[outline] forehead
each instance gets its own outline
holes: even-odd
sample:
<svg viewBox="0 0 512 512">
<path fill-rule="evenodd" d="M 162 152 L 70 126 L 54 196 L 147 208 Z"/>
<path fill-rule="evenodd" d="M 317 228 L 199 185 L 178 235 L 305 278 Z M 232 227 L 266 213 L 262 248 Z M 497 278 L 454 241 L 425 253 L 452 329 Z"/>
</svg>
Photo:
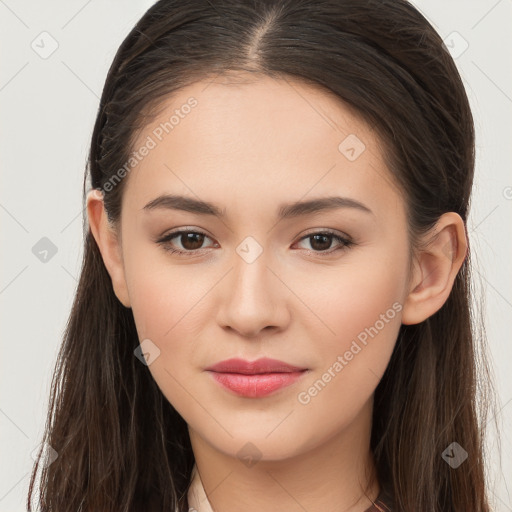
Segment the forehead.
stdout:
<svg viewBox="0 0 512 512">
<path fill-rule="evenodd" d="M 264 194 L 267 200 L 296 200 L 305 195 L 318 196 L 335 190 L 343 195 L 380 196 L 381 201 L 397 200 L 399 193 L 383 160 L 383 150 L 377 135 L 352 107 L 324 89 L 295 80 L 265 77 L 232 83 L 221 76 L 195 83 L 179 90 L 161 104 L 158 115 L 139 133 L 132 149 L 140 153 L 144 145 L 148 148 L 129 174 L 124 194 L 140 209 L 159 193 L 182 193 L 208 200 L 210 195 L 217 202 L 218 198 L 238 197 L 242 206 L 246 197 Z"/>
</svg>

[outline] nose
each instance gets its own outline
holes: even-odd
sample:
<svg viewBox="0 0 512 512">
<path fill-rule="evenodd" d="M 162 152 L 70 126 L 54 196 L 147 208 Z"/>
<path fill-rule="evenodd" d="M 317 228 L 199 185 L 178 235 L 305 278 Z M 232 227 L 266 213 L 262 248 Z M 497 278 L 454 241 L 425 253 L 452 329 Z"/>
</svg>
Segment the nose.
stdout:
<svg viewBox="0 0 512 512">
<path fill-rule="evenodd" d="M 290 319 L 288 301 L 291 293 L 279 278 L 278 272 L 268 266 L 268 262 L 264 251 L 255 261 L 248 263 L 236 253 L 233 258 L 233 268 L 223 281 L 217 317 L 218 324 L 224 329 L 229 329 L 234 331 L 244 338 L 256 338 L 263 335 L 263 331 L 280 331 L 285 329 Z"/>
</svg>

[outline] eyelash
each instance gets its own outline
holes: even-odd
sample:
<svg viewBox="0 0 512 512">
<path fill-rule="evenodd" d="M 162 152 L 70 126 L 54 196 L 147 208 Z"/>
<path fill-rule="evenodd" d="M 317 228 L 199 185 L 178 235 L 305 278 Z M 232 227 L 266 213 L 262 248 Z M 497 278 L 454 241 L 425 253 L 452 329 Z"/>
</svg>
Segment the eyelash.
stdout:
<svg viewBox="0 0 512 512">
<path fill-rule="evenodd" d="M 330 230 L 325 230 L 311 233 L 301 238 L 298 242 L 299 242 L 317 235 L 331 236 L 335 240 L 340 242 L 340 246 L 324 251 L 306 250 L 310 253 L 317 255 L 329 255 L 337 251 L 347 249 L 356 244 L 350 239 L 342 236 Z M 173 239 L 183 234 L 193 234 L 202 235 L 208 238 L 210 238 L 207 234 L 200 231 L 184 229 L 180 230 L 174 231 L 157 240 L 157 243 L 161 245 L 170 253 L 180 255 L 192 255 L 203 249 L 191 250 L 187 251 L 176 249 L 169 245 L 169 242 Z"/>
</svg>

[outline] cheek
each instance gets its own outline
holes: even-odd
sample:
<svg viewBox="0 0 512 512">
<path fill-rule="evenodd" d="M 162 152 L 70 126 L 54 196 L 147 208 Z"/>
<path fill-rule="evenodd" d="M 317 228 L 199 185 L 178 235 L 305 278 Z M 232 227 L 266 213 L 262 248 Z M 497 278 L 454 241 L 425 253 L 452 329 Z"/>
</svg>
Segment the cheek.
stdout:
<svg viewBox="0 0 512 512">
<path fill-rule="evenodd" d="M 190 319 L 195 314 L 194 310 L 208 290 L 208 284 L 205 279 L 197 279 L 197 272 L 193 272 L 193 266 L 187 265 L 182 266 L 171 262 L 162 249 L 155 249 L 153 245 L 141 243 L 127 244 L 125 263 L 125 277 L 133 313 L 138 332 L 140 337 L 164 340 L 168 338 L 175 337 L 174 332 Z"/>
<path fill-rule="evenodd" d="M 309 332 L 317 323 L 318 335 L 327 342 L 325 345 L 328 351 L 333 347 L 339 348 L 378 322 L 377 327 L 382 328 L 381 318 L 383 314 L 385 325 L 400 323 L 400 313 L 405 280 L 406 261 L 396 261 L 391 264 L 383 258 L 381 252 L 380 259 L 357 255 L 352 261 L 342 265 L 307 274 L 299 280 L 290 273 L 287 279 L 294 283 L 293 289 L 307 308 L 302 307 L 304 314 L 299 322 L 307 322 Z"/>
<path fill-rule="evenodd" d="M 316 402 L 315 408 L 324 409 L 327 415 L 332 406 L 339 403 L 341 397 L 348 411 L 352 408 L 354 413 L 370 397 L 385 371 L 394 348 L 400 327 L 406 264 L 406 259 L 389 263 L 380 252 L 381 258 L 358 259 L 358 263 L 333 269 L 330 278 L 309 278 L 297 293 L 314 313 L 304 315 L 301 326 L 314 346 L 316 365 L 315 370 L 307 384 L 313 387 L 310 392 L 307 386 L 302 389 L 305 393 L 302 403 Z M 315 398 L 321 392 L 322 398 Z"/>
<path fill-rule="evenodd" d="M 150 340 L 149 346 L 159 355 L 149 364 L 148 369 L 166 398 L 181 414 L 190 402 L 190 396 L 187 391 L 194 388 L 194 380 L 201 365 L 200 354 L 197 344 L 201 338 L 201 320 L 204 316 L 205 299 L 215 280 L 211 282 L 207 279 L 198 279 L 191 266 L 181 266 L 166 264 L 160 258 L 151 264 L 141 250 L 132 250 L 125 262 L 126 278 L 134 320 L 140 342 Z"/>
<path fill-rule="evenodd" d="M 390 323 L 396 323 L 400 318 L 396 310 L 401 310 L 401 276 L 396 276 L 388 270 L 376 268 L 369 268 L 359 274 L 355 269 L 344 280 L 342 285 L 337 287 L 334 282 L 331 291 L 327 291 L 327 295 L 332 295 L 328 311 L 337 335 L 343 340 L 357 338 L 364 343 L 364 333 L 375 325 L 379 331 Z"/>
</svg>

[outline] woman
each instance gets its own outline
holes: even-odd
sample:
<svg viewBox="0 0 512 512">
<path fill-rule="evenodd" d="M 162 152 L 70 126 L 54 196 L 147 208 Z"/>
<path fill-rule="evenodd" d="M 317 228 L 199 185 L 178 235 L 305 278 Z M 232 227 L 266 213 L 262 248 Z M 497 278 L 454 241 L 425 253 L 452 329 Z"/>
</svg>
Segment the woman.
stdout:
<svg viewBox="0 0 512 512">
<path fill-rule="evenodd" d="M 426 511 L 489 510 L 484 474 L 482 421 L 477 417 L 475 345 L 470 321 L 469 254 L 466 224 L 474 167 L 474 128 L 468 101 L 457 69 L 438 34 L 418 11 L 404 0 L 335 0 L 160 1 L 150 8 L 121 45 L 108 74 L 92 138 L 89 162 L 90 190 L 83 183 L 88 217 L 82 270 L 54 381 L 45 441 L 59 456 L 41 469 L 40 510 L 122 511 L 255 510 Z M 29 510 L 37 469 L 35 465 L 28 500 Z"/>
</svg>

